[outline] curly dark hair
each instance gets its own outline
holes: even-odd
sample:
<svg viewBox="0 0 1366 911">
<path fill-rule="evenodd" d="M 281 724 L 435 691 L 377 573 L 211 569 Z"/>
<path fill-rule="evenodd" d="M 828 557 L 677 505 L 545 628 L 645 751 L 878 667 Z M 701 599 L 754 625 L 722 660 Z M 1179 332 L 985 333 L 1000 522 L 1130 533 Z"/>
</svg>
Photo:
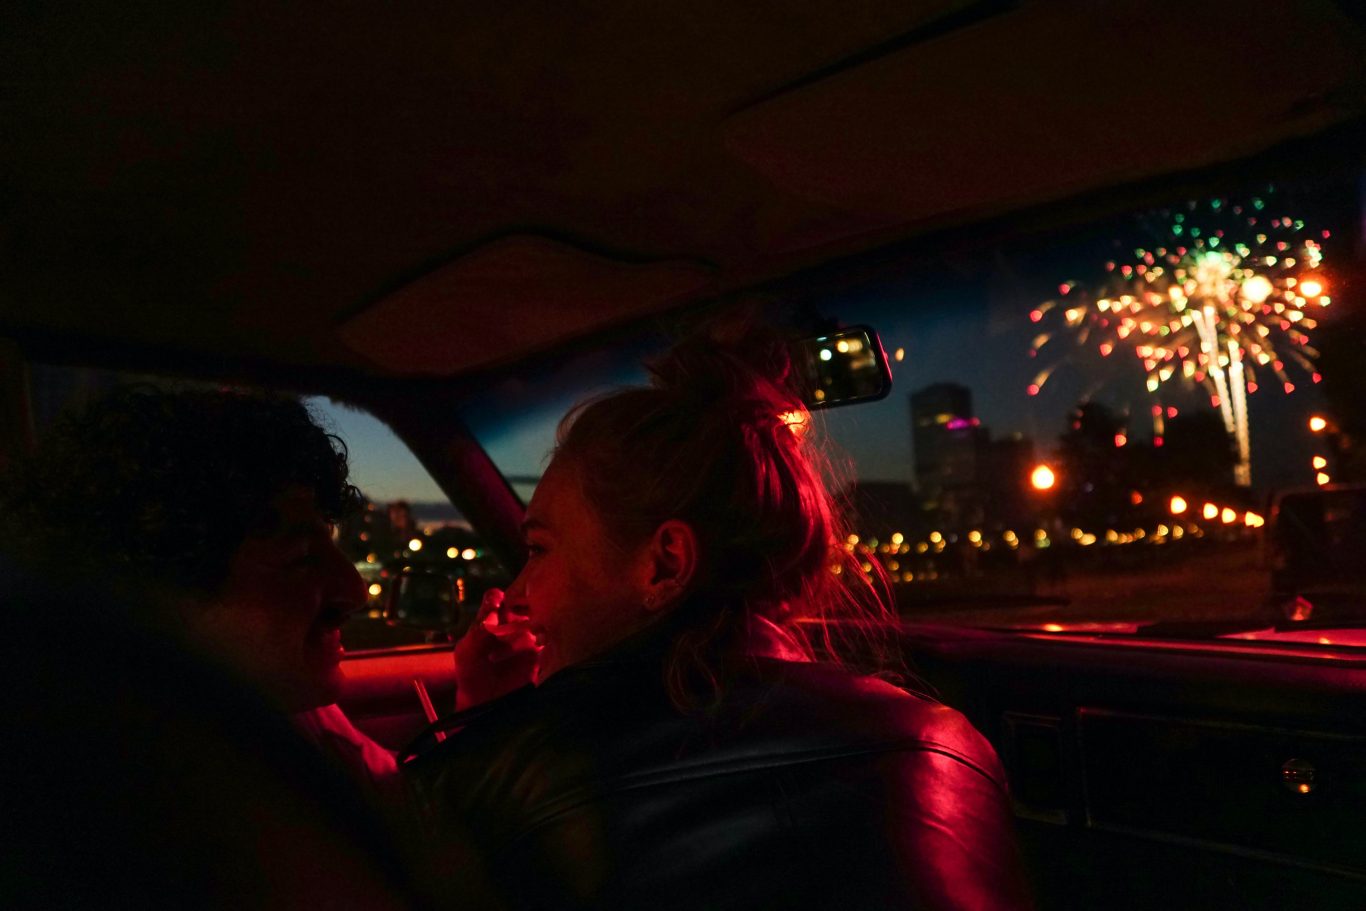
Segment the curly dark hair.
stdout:
<svg viewBox="0 0 1366 911">
<path fill-rule="evenodd" d="M 319 511 L 330 521 L 339 521 L 361 505 L 361 493 L 349 483 L 345 443 L 322 429 L 303 404 L 295 399 L 222 390 L 166 390 L 146 385 L 120 387 L 85 408 L 57 420 L 36 451 L 0 487 L 0 544 L 26 563 L 119 585 L 132 584 L 163 592 L 210 595 L 224 583 L 233 554 L 248 535 L 268 534 L 278 518 L 270 502 L 287 487 L 303 486 L 313 490 Z"/>
</svg>

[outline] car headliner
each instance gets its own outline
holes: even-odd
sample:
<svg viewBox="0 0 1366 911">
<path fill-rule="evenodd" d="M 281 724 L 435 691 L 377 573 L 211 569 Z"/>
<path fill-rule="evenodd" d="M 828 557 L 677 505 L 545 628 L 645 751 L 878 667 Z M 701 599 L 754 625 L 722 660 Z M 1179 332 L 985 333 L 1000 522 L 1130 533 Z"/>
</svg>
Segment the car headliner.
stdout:
<svg viewBox="0 0 1366 911">
<path fill-rule="evenodd" d="M 1360 119 L 1366 109 L 1366 35 L 1330 0 L 1280 2 L 1128 0 L 1101 3 L 965 0 L 769 3 L 351 4 L 238 1 L 209 4 L 13 4 L 4 14 L 4 142 L 0 144 L 0 332 L 49 351 L 136 352 L 147 362 L 262 364 L 363 376 L 457 375 L 517 360 L 615 326 L 968 225 L 1257 155 Z"/>
</svg>

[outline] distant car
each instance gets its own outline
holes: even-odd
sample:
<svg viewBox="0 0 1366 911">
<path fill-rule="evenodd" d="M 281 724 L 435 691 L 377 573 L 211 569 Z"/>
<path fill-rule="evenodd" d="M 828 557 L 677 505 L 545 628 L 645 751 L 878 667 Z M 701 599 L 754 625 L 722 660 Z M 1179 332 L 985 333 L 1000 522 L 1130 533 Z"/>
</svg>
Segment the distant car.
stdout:
<svg viewBox="0 0 1366 911">
<path fill-rule="evenodd" d="M 1273 592 L 1278 597 L 1291 597 L 1311 587 L 1353 586 L 1366 588 L 1366 508 L 1366 484 L 1332 486 L 1283 492 L 1273 502 L 1268 548 L 1273 580 Z"/>
</svg>

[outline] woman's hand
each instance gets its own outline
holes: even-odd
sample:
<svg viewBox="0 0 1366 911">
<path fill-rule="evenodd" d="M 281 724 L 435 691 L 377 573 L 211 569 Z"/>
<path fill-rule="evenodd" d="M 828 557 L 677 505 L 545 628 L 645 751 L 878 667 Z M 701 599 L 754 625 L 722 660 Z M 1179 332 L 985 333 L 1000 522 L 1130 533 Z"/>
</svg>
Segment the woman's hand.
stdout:
<svg viewBox="0 0 1366 911">
<path fill-rule="evenodd" d="M 456 690 L 456 710 L 461 711 L 502 696 L 533 681 L 541 645 L 527 623 L 526 617 L 513 614 L 503 607 L 504 593 L 498 589 L 490 589 L 485 594 L 474 623 L 454 647 Z"/>
</svg>

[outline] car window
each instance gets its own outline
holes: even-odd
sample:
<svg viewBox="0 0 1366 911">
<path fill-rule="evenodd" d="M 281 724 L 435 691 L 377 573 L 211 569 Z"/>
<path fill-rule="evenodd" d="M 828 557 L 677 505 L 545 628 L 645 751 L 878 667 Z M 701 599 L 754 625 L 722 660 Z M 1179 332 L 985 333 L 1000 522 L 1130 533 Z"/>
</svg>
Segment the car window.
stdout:
<svg viewBox="0 0 1366 911">
<path fill-rule="evenodd" d="M 447 641 L 462 635 L 472 621 L 485 590 L 506 585 L 511 576 L 465 517 L 456 509 L 413 454 L 385 423 L 362 409 L 323 397 L 304 399 L 324 427 L 346 443 L 352 481 L 366 499 L 362 510 L 337 526 L 337 545 L 350 557 L 367 584 L 367 610 L 353 616 L 342 630 L 343 645 L 350 652 L 428 642 Z"/>
<path fill-rule="evenodd" d="M 1334 584 L 1333 610 L 1316 616 L 1347 626 L 1366 617 L 1366 582 L 1347 559 L 1330 578 L 1302 553 L 1363 551 L 1366 540 L 1336 538 L 1304 545 L 1303 521 L 1294 548 L 1277 545 L 1278 503 L 1294 493 L 1292 514 L 1361 478 L 1350 436 L 1366 419 L 1356 395 L 1361 367 L 1351 350 L 1359 321 L 1348 285 L 1362 251 L 1360 175 L 1352 171 L 1256 181 L 1214 195 L 1182 196 L 1078 224 L 996 240 L 973 239 L 866 279 L 852 272 L 839 289 L 805 302 L 846 324 L 869 324 L 879 331 L 895 377 L 894 392 L 881 402 L 820 411 L 817 419 L 848 469 L 838 481 L 850 506 L 854 532 L 843 545 L 862 555 L 865 572 L 885 572 L 902 617 L 913 620 L 1077 633 L 1235 635 L 1287 622 L 1326 583 Z M 529 485 L 543 467 L 556 422 L 569 405 L 607 383 L 631 382 L 633 358 L 649 345 L 584 351 L 533 374 L 518 374 L 481 396 L 473 426 L 500 464 Z"/>
</svg>

